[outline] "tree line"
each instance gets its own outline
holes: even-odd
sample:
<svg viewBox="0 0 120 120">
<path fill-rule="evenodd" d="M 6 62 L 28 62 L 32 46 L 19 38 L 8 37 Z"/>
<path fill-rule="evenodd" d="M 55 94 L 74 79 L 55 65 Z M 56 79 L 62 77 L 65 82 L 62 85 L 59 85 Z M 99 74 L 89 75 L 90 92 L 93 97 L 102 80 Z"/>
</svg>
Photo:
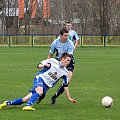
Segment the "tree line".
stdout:
<svg viewBox="0 0 120 120">
<path fill-rule="evenodd" d="M 75 29 L 78 33 L 79 34 L 86 34 L 115 35 L 119 35 L 120 33 L 120 0 L 69 0 L 49 0 L 50 14 L 48 17 L 44 18 L 43 15 L 43 8 L 42 10 L 44 0 L 36 0 L 36 17 L 31 19 L 30 16 L 31 15 L 30 0 L 25 0 L 25 14 L 24 18 L 20 19 L 18 17 L 18 9 L 19 1 L 17 0 L 4 0 L 0 1 L 0 11 L 1 9 L 0 20 L 1 24 L 0 25 L 0 34 L 59 34 L 59 30 L 64 26 L 67 21 L 69 21 L 73 22 L 73 29 Z M 12 7 L 13 8 L 15 9 L 13 11 Z M 11 12 L 13 12 L 12 16 Z"/>
</svg>

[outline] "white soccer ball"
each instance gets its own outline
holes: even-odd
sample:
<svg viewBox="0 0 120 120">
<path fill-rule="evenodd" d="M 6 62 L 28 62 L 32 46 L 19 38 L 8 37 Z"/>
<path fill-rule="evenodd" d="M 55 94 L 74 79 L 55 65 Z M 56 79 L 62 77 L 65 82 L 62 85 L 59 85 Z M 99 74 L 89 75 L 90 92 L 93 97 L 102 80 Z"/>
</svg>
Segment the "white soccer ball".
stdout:
<svg viewBox="0 0 120 120">
<path fill-rule="evenodd" d="M 102 104 L 104 107 L 108 107 L 112 106 L 113 102 L 113 99 L 109 96 L 105 96 L 102 100 Z"/>
</svg>

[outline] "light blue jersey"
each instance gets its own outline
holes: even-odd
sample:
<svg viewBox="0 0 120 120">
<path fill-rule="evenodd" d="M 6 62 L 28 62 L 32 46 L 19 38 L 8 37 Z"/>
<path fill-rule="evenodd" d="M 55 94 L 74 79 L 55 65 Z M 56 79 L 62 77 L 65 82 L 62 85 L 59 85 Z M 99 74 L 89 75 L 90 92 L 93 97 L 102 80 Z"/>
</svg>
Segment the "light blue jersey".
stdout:
<svg viewBox="0 0 120 120">
<path fill-rule="evenodd" d="M 57 39 L 52 42 L 51 47 L 49 53 L 54 54 L 56 51 L 56 59 L 59 60 L 60 60 L 61 57 L 63 53 L 68 53 L 73 55 L 74 49 L 74 43 L 73 45 L 72 41 L 68 40 L 64 43 L 61 43 L 60 38 L 59 36 Z"/>
<path fill-rule="evenodd" d="M 69 38 L 68 36 L 69 40 L 71 40 L 73 43 L 74 45 L 76 40 L 77 41 L 79 38 L 77 34 L 74 30 L 70 30 L 69 33 Z"/>
</svg>

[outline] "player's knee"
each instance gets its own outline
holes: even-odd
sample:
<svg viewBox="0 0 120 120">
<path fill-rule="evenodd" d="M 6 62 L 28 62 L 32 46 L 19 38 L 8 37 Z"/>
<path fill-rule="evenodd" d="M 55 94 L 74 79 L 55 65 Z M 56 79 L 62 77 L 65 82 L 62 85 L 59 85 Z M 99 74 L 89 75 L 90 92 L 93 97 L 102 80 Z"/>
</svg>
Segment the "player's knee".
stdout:
<svg viewBox="0 0 120 120">
<path fill-rule="evenodd" d="M 43 90 L 38 88 L 37 87 L 36 92 L 40 95 L 42 95 L 43 94 Z"/>
<path fill-rule="evenodd" d="M 44 94 L 43 93 L 43 91 L 35 91 L 40 95 Z"/>
</svg>

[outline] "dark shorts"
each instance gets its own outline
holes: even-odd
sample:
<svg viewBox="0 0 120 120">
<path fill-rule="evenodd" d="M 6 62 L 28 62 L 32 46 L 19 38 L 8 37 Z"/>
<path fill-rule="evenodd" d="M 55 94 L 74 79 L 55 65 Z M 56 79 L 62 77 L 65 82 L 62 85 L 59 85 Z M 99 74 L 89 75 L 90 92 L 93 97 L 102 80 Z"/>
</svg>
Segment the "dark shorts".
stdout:
<svg viewBox="0 0 120 120">
<path fill-rule="evenodd" d="M 75 62 L 73 58 L 70 63 L 67 67 L 67 70 L 73 72 L 74 68 L 74 67 Z"/>
</svg>

